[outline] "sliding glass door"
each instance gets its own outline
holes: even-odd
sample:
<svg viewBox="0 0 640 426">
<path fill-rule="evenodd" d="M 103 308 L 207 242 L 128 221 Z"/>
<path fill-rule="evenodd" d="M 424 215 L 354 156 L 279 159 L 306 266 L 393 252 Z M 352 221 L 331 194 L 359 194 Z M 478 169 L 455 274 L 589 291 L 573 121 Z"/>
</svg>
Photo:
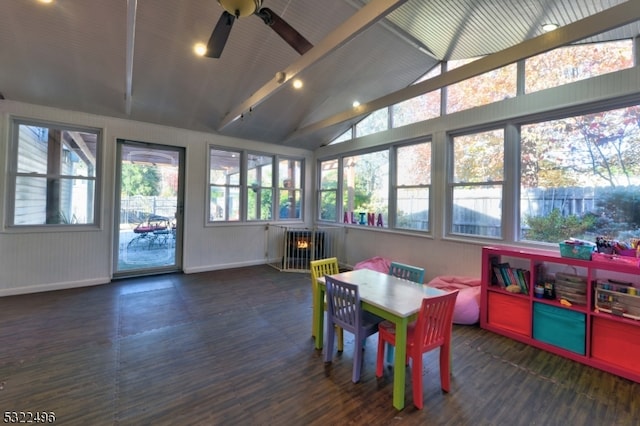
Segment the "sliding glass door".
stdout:
<svg viewBox="0 0 640 426">
<path fill-rule="evenodd" d="M 168 272 L 181 270 L 182 252 L 183 174 L 184 148 L 174 147 L 118 139 L 117 150 L 118 160 L 117 167 L 116 210 L 114 276 L 118 277 Z"/>
</svg>

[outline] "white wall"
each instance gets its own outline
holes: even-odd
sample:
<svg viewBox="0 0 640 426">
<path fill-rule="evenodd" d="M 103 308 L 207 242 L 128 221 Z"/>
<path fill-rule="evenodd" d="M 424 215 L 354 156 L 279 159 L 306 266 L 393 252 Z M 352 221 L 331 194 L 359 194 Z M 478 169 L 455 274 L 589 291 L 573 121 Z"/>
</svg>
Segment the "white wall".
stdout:
<svg viewBox="0 0 640 426">
<path fill-rule="evenodd" d="M 480 277 L 481 273 L 481 253 L 482 243 L 473 243 L 430 238 L 370 229 L 348 227 L 346 235 L 347 252 L 346 257 L 346 263 L 351 266 L 363 260 L 378 256 L 425 268 L 425 282 L 442 275 L 454 275 Z"/>
<path fill-rule="evenodd" d="M 111 281 L 113 270 L 113 233 L 115 189 L 116 139 L 124 139 L 184 147 L 186 153 L 183 269 L 186 273 L 265 263 L 265 224 L 240 224 L 205 226 L 208 144 L 248 149 L 266 153 L 281 154 L 304 158 L 306 162 L 305 191 L 305 206 L 312 206 L 312 153 L 306 150 L 278 146 L 217 135 L 45 107 L 3 100 L 0 104 L 0 161 L 2 165 L 0 187 L 0 216 L 2 225 L 0 233 L 0 296 L 107 283 Z M 6 192 L 6 177 L 10 121 L 13 116 L 103 129 L 103 177 L 101 189 L 101 229 L 84 231 L 64 232 L 49 231 L 28 233 L 18 232 L 5 226 Z M 310 224 L 311 214 L 305 218 Z"/>
<path fill-rule="evenodd" d="M 117 138 L 186 147 L 185 224 L 183 269 L 186 273 L 265 263 L 265 225 L 250 224 L 205 226 L 207 148 L 209 143 L 266 152 L 304 157 L 306 161 L 305 191 L 306 225 L 313 223 L 315 202 L 314 184 L 315 159 L 333 156 L 343 152 L 376 147 L 390 143 L 431 137 L 434 145 L 434 161 L 443 161 L 448 131 L 468 128 L 497 120 L 508 120 L 527 115 L 532 117 L 554 109 L 570 109 L 587 103 L 610 101 L 613 106 L 620 99 L 634 99 L 640 103 L 640 72 L 638 66 L 630 69 L 446 116 L 319 149 L 314 155 L 309 151 L 236 139 L 210 134 L 7 101 L 0 101 L 0 162 L 3 166 L 0 175 L 0 217 L 2 225 L 0 233 L 0 296 L 38 291 L 106 283 L 111 280 L 113 259 L 113 225 L 115 150 Z M 17 233 L 5 228 L 6 190 L 6 173 L 9 123 L 11 115 L 21 117 L 100 128 L 104 131 L 104 177 L 101 188 L 102 212 L 100 229 L 80 232 L 59 232 Z M 433 176 L 434 210 L 433 224 L 434 236 L 420 237 L 352 226 L 348 227 L 346 257 L 344 261 L 351 265 L 374 256 L 382 256 L 421 266 L 426 269 L 427 280 L 437 275 L 454 274 L 479 276 L 481 246 L 495 241 L 464 242 L 447 238 L 443 230 L 445 169 L 438 168 Z M 505 218 L 506 228 L 513 227 L 513 218 Z M 514 198 L 505 198 L 505 202 L 515 202 Z"/>
</svg>

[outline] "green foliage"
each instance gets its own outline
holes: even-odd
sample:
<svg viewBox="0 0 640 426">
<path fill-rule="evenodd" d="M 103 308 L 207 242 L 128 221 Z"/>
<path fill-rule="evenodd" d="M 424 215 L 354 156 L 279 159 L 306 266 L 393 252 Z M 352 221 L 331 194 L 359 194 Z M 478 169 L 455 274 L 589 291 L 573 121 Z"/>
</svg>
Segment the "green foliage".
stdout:
<svg viewBox="0 0 640 426">
<path fill-rule="evenodd" d="M 525 240 L 552 242 L 558 242 L 573 237 L 582 237 L 584 233 L 593 227 L 595 219 L 592 215 L 588 215 L 581 217 L 574 215 L 563 216 L 559 209 L 553 209 L 548 216 L 531 216 L 524 219 L 529 228 L 524 235 Z"/>
<path fill-rule="evenodd" d="M 609 188 L 598 195 L 597 202 L 597 206 L 602 213 L 598 219 L 599 223 L 599 233 L 615 238 L 619 238 L 619 233 L 640 228 L 640 186 L 621 187 Z"/>
<path fill-rule="evenodd" d="M 142 164 L 138 164 L 122 163 L 121 189 L 122 194 L 126 196 L 140 195 L 145 196 L 155 196 L 159 195 L 160 189 L 160 175 L 157 166 Z"/>
<path fill-rule="evenodd" d="M 253 182 L 248 188 L 247 209 L 247 216 L 248 220 L 270 220 L 274 217 L 272 215 L 273 197 L 272 190 L 269 188 L 260 188 L 257 183 Z"/>
</svg>

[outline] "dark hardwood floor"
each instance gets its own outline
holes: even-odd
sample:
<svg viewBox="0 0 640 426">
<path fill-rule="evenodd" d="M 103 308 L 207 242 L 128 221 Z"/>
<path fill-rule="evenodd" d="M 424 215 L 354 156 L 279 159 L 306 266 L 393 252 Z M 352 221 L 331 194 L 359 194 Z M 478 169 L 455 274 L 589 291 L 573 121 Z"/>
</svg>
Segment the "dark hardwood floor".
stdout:
<svg viewBox="0 0 640 426">
<path fill-rule="evenodd" d="M 413 407 L 409 374 L 406 389 L 406 408 L 399 412 L 392 407 L 392 369 L 386 369 L 383 379 L 375 379 L 376 335 L 367 340 L 361 383 L 351 384 L 353 338 L 345 332 L 345 350 L 327 370 L 311 339 L 311 294 L 308 274 L 280 272 L 267 265 L 188 275 L 176 274 L 123 280 L 95 287 L 0 298 L 0 411 L 53 411 L 59 425 L 414 425 L 640 425 L 640 385 L 533 348 L 471 326 L 454 326 L 452 392 L 443 395 L 439 387 L 437 351 L 425 355 L 423 411 Z"/>
</svg>

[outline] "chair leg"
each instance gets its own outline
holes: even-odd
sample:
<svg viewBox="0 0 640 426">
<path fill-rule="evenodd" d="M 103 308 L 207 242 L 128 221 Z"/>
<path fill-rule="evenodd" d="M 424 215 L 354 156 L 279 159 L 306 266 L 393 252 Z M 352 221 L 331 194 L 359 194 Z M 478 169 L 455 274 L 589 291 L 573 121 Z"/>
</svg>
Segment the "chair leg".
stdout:
<svg viewBox="0 0 640 426">
<path fill-rule="evenodd" d="M 360 380 L 361 370 L 363 358 L 363 354 L 362 339 L 360 339 L 356 336 L 354 346 L 354 360 L 352 378 L 352 383 L 358 383 Z"/>
<path fill-rule="evenodd" d="M 440 347 L 440 369 L 441 387 L 443 391 L 448 393 L 450 390 L 450 375 L 451 355 L 450 344 L 446 343 Z"/>
<path fill-rule="evenodd" d="M 343 329 L 340 327 L 336 327 L 338 335 L 338 339 L 337 350 L 339 353 L 342 353 L 344 349 L 344 336 Z"/>
<path fill-rule="evenodd" d="M 324 357 L 324 362 L 327 363 L 332 361 L 334 344 L 335 328 L 334 323 L 327 318 L 326 327 L 326 341 L 324 346 L 325 350 Z"/>
<path fill-rule="evenodd" d="M 414 405 L 419 409 L 423 409 L 423 392 L 422 369 L 423 364 L 422 359 L 422 354 L 418 354 L 417 356 L 412 356 L 412 381 L 413 393 Z"/>
<path fill-rule="evenodd" d="M 316 292 L 316 284 L 315 286 L 313 282 L 312 285 L 312 332 L 311 334 L 313 338 L 315 338 L 317 323 L 318 323 L 315 308 L 316 310 L 316 297 L 317 299 Z"/>
<path fill-rule="evenodd" d="M 385 343 L 382 338 L 378 335 L 378 345 L 376 365 L 376 377 L 382 377 L 384 362 L 384 354 L 385 346 L 389 348 L 393 346 L 388 343 Z"/>
</svg>

